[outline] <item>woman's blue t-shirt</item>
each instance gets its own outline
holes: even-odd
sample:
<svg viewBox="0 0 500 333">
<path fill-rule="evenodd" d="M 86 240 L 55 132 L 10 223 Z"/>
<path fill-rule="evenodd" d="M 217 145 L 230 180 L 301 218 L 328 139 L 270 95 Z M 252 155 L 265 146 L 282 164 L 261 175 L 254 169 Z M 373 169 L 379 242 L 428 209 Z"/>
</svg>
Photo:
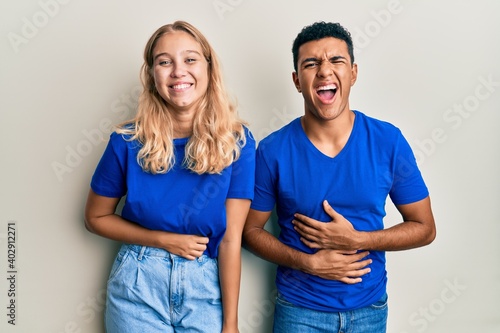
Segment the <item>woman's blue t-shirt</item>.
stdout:
<svg viewBox="0 0 500 333">
<path fill-rule="evenodd" d="M 166 173 L 154 175 L 143 171 L 137 161 L 137 155 L 141 145 L 136 141 L 129 141 L 126 136 L 114 132 L 110 135 L 110 140 L 92 178 L 91 185 L 92 190 L 99 195 L 116 198 L 126 195 L 121 215 L 125 219 L 152 230 L 160 230 L 183 234 L 190 234 L 210 237 L 205 254 L 215 258 L 218 254 L 218 247 L 226 229 L 226 219 L 225 202 L 227 198 L 253 199 L 255 167 L 255 142 L 249 130 L 245 128 L 246 144 L 242 147 L 240 158 L 223 170 L 221 174 L 208 174 L 198 175 L 185 168 L 182 163 L 188 138 L 174 139 L 176 161 L 173 169 Z"/>
<path fill-rule="evenodd" d="M 291 222 L 295 213 L 300 213 L 320 221 L 329 222 L 330 218 L 323 209 L 322 201 L 326 199 L 335 210 L 349 220 L 357 231 L 380 230 L 384 228 L 385 205 L 388 195 L 395 205 L 412 203 L 428 197 L 428 190 L 422 178 L 411 149 L 399 129 L 388 123 L 371 118 L 355 110 L 355 119 L 352 131 L 347 143 L 337 156 L 332 158 L 325 155 L 314 146 L 304 132 L 299 118 L 270 135 L 258 144 L 256 160 L 256 183 L 255 196 L 250 208 L 261 211 L 272 211 L 275 205 L 280 229 L 279 240 L 290 247 L 308 253 L 315 252 L 301 241 Z M 276 282 L 278 290 L 286 300 L 296 305 L 321 311 L 345 311 L 368 306 L 382 297 L 386 290 L 385 252 L 371 250 L 369 257 L 373 260 L 370 273 L 364 276 L 361 283 L 350 285 L 337 281 L 324 279 L 285 267 L 278 267 Z"/>
</svg>

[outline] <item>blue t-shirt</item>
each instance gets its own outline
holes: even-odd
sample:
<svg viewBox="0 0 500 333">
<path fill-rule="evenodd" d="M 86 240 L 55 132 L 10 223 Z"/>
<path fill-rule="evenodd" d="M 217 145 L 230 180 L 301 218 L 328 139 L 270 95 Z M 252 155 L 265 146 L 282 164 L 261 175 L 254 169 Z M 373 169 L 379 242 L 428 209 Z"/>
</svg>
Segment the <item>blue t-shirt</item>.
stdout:
<svg viewBox="0 0 500 333">
<path fill-rule="evenodd" d="M 371 118 L 355 110 L 355 120 L 351 134 L 344 148 L 333 158 L 324 155 L 313 145 L 304 132 L 299 118 L 263 139 L 257 147 L 255 196 L 251 208 L 261 211 L 272 211 L 275 205 L 280 229 L 279 240 L 292 248 L 308 253 L 315 252 L 301 242 L 291 222 L 295 213 L 300 213 L 320 221 L 329 222 L 330 218 L 323 209 L 322 201 L 326 199 L 335 210 L 351 222 L 356 230 L 363 231 L 380 230 L 384 228 L 385 205 L 388 195 L 395 205 L 412 203 L 428 197 L 428 190 L 422 178 L 411 149 L 399 129 L 388 123 Z M 276 281 L 278 290 L 286 300 L 296 305 L 321 311 L 346 311 L 368 306 L 382 297 L 386 290 L 385 252 L 370 250 L 371 272 L 364 276 L 361 283 L 351 285 L 332 280 L 328 280 L 286 267 L 278 266 Z"/>
<path fill-rule="evenodd" d="M 123 218 L 152 230 L 160 230 L 183 234 L 190 234 L 210 237 L 205 254 L 213 258 L 218 256 L 218 248 L 226 229 L 226 219 L 225 202 L 227 198 L 253 199 L 255 168 L 255 142 L 249 130 L 245 128 L 246 143 L 238 160 L 223 170 L 221 174 L 205 174 L 199 175 L 183 167 L 182 163 L 188 138 L 174 139 L 176 164 L 168 173 L 155 175 L 143 171 L 137 161 L 137 155 L 141 145 L 136 141 L 128 141 L 124 135 L 112 133 L 109 142 L 92 178 L 91 187 L 94 192 L 103 196 L 117 198 L 127 195 L 121 215 Z"/>
</svg>

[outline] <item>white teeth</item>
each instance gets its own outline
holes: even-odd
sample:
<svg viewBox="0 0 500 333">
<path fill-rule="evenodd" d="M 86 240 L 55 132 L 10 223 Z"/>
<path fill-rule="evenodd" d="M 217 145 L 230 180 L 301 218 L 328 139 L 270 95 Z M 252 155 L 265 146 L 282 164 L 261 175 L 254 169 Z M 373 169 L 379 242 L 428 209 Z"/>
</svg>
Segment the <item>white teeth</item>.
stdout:
<svg viewBox="0 0 500 333">
<path fill-rule="evenodd" d="M 317 89 L 318 91 L 327 90 L 333 90 L 337 89 L 337 86 L 334 84 L 329 84 L 331 85 L 322 86 Z"/>
<path fill-rule="evenodd" d="M 191 86 L 189 85 L 191 84 L 178 84 L 180 85 L 175 85 L 171 87 L 174 89 L 185 89 Z"/>
</svg>

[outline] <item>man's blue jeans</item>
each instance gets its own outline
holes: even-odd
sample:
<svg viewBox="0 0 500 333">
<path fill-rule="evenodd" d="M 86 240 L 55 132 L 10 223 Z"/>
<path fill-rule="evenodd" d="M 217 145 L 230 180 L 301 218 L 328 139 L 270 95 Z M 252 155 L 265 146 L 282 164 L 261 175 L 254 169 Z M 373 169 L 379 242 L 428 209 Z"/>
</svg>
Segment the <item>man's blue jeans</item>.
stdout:
<svg viewBox="0 0 500 333">
<path fill-rule="evenodd" d="M 204 255 L 196 260 L 188 260 L 161 249 L 136 245 L 123 245 L 116 257 L 108 282 L 106 311 L 105 316 L 106 332 L 111 333 L 172 333 L 176 332 L 203 333 L 221 332 L 222 326 L 222 309 L 217 260 Z"/>
<path fill-rule="evenodd" d="M 387 293 L 378 301 L 370 306 L 352 311 L 340 312 L 326 312 L 318 311 L 296 306 L 286 301 L 278 294 L 276 301 L 274 320 L 274 333 L 344 333 L 385 333 L 388 313 Z"/>
</svg>

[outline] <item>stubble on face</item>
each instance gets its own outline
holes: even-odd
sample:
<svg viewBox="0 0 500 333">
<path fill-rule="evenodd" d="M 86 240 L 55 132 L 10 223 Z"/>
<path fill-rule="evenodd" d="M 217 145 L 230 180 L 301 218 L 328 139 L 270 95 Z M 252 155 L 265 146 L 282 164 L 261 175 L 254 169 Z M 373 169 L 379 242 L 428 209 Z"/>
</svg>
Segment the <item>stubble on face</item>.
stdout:
<svg viewBox="0 0 500 333">
<path fill-rule="evenodd" d="M 346 43 L 338 38 L 328 37 L 323 39 L 307 42 L 300 47 L 299 52 L 297 72 L 293 72 L 293 80 L 296 87 L 302 94 L 304 99 L 305 111 L 306 117 L 314 117 L 318 121 L 329 121 L 335 119 L 349 112 L 349 96 L 351 86 L 355 83 L 357 75 L 357 66 L 351 62 Z"/>
</svg>

